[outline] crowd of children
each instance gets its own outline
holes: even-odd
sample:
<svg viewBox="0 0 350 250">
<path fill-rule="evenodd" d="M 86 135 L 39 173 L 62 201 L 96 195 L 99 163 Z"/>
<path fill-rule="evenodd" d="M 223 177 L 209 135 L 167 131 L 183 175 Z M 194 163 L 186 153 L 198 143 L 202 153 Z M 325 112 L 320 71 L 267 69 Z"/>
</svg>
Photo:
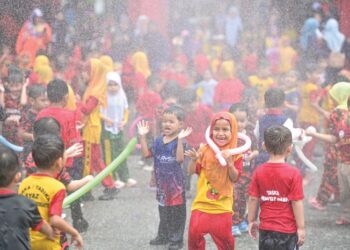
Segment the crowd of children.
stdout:
<svg viewBox="0 0 350 250">
<path fill-rule="evenodd" d="M 70 234 L 78 247 L 84 245 L 79 233 L 87 230 L 89 225 L 83 214 L 79 199 L 71 205 L 72 227 L 61 218 L 62 205 L 66 192 L 72 192 L 91 180 L 118 156 L 125 147 L 126 128 L 137 130 L 143 159 L 139 163 L 151 165 L 151 184 L 156 187 L 159 216 L 158 235 L 150 241 L 150 245 L 164 245 L 170 243 L 169 249 L 183 248 L 186 217 L 186 199 L 190 197 L 190 174 L 198 174 L 197 189 L 191 210 L 188 238 L 188 249 L 205 249 L 204 234 L 210 234 L 219 249 L 234 249 L 236 236 L 248 232 L 253 238 L 257 237 L 257 214 L 260 206 L 259 249 L 293 249 L 305 242 L 305 228 L 303 210 L 303 188 L 313 180 L 311 171 L 296 155 L 292 146 L 295 128 L 304 128 L 304 134 L 314 137 L 302 150 L 306 157 L 313 162 L 319 150 L 325 150 L 323 177 L 316 197 L 310 197 L 308 203 L 311 208 L 323 211 L 329 202 L 342 202 L 342 212 L 335 222 L 339 225 L 350 224 L 350 158 L 350 115 L 349 110 L 350 74 L 344 54 L 330 46 L 327 28 L 334 29 L 335 16 L 318 6 L 313 6 L 312 15 L 305 23 L 301 33 L 300 46 L 293 35 L 274 26 L 277 17 L 271 14 L 266 34 L 262 32 L 255 36 L 244 30 L 236 8 L 229 8 L 226 22 L 226 44 L 224 36 L 211 34 L 211 29 L 201 24 L 175 34 L 169 44 L 160 44 L 164 57 L 155 54 L 150 41 L 167 40 L 145 16 L 141 16 L 134 32 L 126 16 L 122 15 L 112 38 L 107 33 L 99 38 L 70 41 L 77 31 L 68 29 L 64 38 L 68 45 L 60 52 L 57 37 L 59 33 L 57 22 L 52 28 L 43 21 L 43 13 L 36 8 L 19 34 L 15 53 L 8 52 L 11 45 L 1 44 L 0 75 L 1 134 L 11 143 L 23 146 L 24 150 L 18 156 L 4 146 L 0 146 L 0 209 L 5 208 L 4 222 L 0 227 L 2 232 L 16 230 L 20 242 L 12 239 L 13 235 L 7 233 L 0 241 L 0 249 L 52 249 L 60 249 L 66 242 L 64 233 Z M 104 189 L 98 200 L 111 200 L 116 198 L 121 189 L 137 185 L 125 160 L 117 170 L 102 181 Z M 232 156 L 228 150 L 243 144 L 237 133 L 246 134 L 253 144 L 248 151 Z M 228 166 L 221 166 L 213 149 L 206 143 L 205 134 L 209 125 L 209 136 L 220 150 Z M 348 40 L 340 39 L 336 45 L 341 48 L 348 46 Z M 13 215 L 10 209 L 19 204 L 19 214 Z M 56 37 L 51 50 L 48 45 L 52 33 Z M 110 30 L 115 26 L 108 20 L 102 23 Z M 327 146 L 317 148 L 317 139 L 326 142 Z M 11 225 L 17 225 L 19 220 L 24 226 L 18 231 Z M 319 29 L 321 22 L 328 24 L 323 31 Z M 89 193 L 82 198 L 90 200 L 95 198 Z M 26 28 L 34 38 L 24 36 Z M 20 181 L 18 195 L 13 190 Z M 30 55 L 24 52 L 29 45 Z M 231 25 L 237 29 L 232 35 Z M 318 47 L 310 50 L 310 43 Z M 306 128 L 314 126 L 317 132 Z M 21 172 L 27 177 L 21 181 Z M 135 118 L 135 127 L 130 126 Z"/>
</svg>

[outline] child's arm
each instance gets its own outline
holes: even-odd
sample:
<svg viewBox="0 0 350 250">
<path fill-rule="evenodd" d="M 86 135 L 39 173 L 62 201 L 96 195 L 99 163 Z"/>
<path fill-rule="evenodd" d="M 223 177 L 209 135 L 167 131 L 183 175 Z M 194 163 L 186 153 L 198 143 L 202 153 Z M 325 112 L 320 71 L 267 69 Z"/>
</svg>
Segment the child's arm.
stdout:
<svg viewBox="0 0 350 250">
<path fill-rule="evenodd" d="M 311 136 L 326 142 L 333 143 L 333 144 L 337 142 L 337 137 L 333 135 L 329 134 L 327 134 L 319 133 L 315 131 L 306 131 L 308 130 L 305 131 L 306 135 L 307 135 Z"/>
<path fill-rule="evenodd" d="M 91 175 L 88 175 L 79 180 L 72 180 L 67 186 L 67 190 L 68 192 L 72 192 L 79 189 L 80 188 L 95 178 Z"/>
<path fill-rule="evenodd" d="M 75 244 L 77 248 L 82 249 L 83 244 L 83 240 L 81 236 L 78 231 L 69 224 L 59 216 L 58 215 L 54 215 L 50 217 L 50 223 L 52 226 L 53 227 L 72 236 L 72 243 L 75 242 L 77 243 Z"/>
<path fill-rule="evenodd" d="M 27 87 L 29 83 L 29 79 L 28 77 L 25 81 L 25 83 L 23 85 L 20 98 L 20 103 L 22 106 L 26 105 L 28 101 L 27 92 Z"/>
<path fill-rule="evenodd" d="M 100 118 L 109 125 L 112 125 L 113 124 L 113 120 L 106 116 L 102 114 L 100 114 Z"/>
<path fill-rule="evenodd" d="M 196 162 L 200 155 L 195 149 L 193 149 L 185 151 L 184 155 L 190 157 L 191 159 L 189 163 L 187 168 L 188 174 L 192 175 L 193 174 L 196 172 Z"/>
<path fill-rule="evenodd" d="M 18 131 L 17 136 L 18 134 L 18 137 L 22 139 L 24 141 L 34 141 L 33 134 L 31 133 L 26 132 L 23 128 L 19 128 Z"/>
<path fill-rule="evenodd" d="M 236 182 L 238 178 L 239 174 L 239 172 L 234 163 L 232 155 L 226 150 L 222 152 L 222 155 L 225 159 L 227 163 L 229 177 L 232 182 Z"/>
<path fill-rule="evenodd" d="M 296 222 L 297 227 L 298 243 L 297 242 L 298 246 L 304 245 L 303 244 L 305 240 L 305 229 L 304 216 L 304 212 L 303 201 L 301 200 L 296 200 L 298 201 L 293 201 L 291 202 L 292 204 L 293 211 Z"/>
<path fill-rule="evenodd" d="M 43 223 L 39 231 L 40 233 L 41 231 L 41 233 L 46 235 L 48 239 L 53 240 L 54 240 L 55 236 L 55 234 L 53 228 L 45 221 L 43 221 Z"/>
<path fill-rule="evenodd" d="M 176 154 L 176 161 L 180 163 L 184 161 L 184 153 L 183 142 L 183 138 L 187 137 L 192 132 L 192 128 L 186 128 L 186 130 L 181 130 L 181 131 L 178 135 L 178 140 Z"/>
<path fill-rule="evenodd" d="M 149 132 L 150 130 L 149 125 L 147 121 L 142 120 L 137 124 L 138 130 L 138 132 L 140 136 L 141 151 L 143 156 L 145 157 L 149 157 L 150 156 L 150 152 L 147 143 L 146 136 Z"/>
<path fill-rule="evenodd" d="M 250 236 L 255 240 L 257 239 L 257 229 L 256 216 L 258 208 L 258 204 L 259 202 L 258 198 L 253 196 L 249 196 L 248 203 L 248 219 L 249 227 L 248 231 Z"/>
</svg>

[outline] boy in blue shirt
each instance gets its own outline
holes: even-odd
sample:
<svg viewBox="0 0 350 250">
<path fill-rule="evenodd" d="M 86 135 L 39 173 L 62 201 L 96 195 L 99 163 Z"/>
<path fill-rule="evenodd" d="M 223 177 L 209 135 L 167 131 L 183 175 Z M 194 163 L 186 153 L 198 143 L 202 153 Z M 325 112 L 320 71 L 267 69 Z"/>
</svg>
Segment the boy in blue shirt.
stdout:
<svg viewBox="0 0 350 250">
<path fill-rule="evenodd" d="M 164 245 L 170 242 L 169 249 L 181 249 L 183 246 L 183 237 L 186 219 L 186 205 L 184 179 L 182 167 L 182 163 L 184 159 L 184 147 L 183 139 L 191 133 L 192 129 L 181 130 L 185 116 L 184 111 L 181 107 L 173 105 L 166 109 L 163 114 L 162 121 L 162 135 L 156 138 L 151 149 L 148 148 L 146 137 L 150 130 L 148 122 L 142 120 L 138 125 L 138 132 L 140 136 L 141 150 L 144 157 L 149 157 L 153 156 L 157 190 L 157 199 L 159 206 L 159 215 L 160 219 L 157 237 L 149 242 L 152 245 Z"/>
</svg>

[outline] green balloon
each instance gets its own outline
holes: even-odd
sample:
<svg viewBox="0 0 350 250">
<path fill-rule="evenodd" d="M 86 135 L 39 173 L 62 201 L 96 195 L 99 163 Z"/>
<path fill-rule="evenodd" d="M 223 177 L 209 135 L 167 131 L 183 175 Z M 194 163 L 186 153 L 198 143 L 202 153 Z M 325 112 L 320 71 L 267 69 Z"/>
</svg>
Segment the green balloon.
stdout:
<svg viewBox="0 0 350 250">
<path fill-rule="evenodd" d="M 128 156 L 132 153 L 135 148 L 137 143 L 137 140 L 134 136 L 119 156 L 112 162 L 92 180 L 82 187 L 69 195 L 65 198 L 63 204 L 63 208 L 67 208 L 70 204 L 78 199 L 102 182 L 102 180 L 112 172 L 118 168 L 123 161 L 127 159 Z"/>
</svg>

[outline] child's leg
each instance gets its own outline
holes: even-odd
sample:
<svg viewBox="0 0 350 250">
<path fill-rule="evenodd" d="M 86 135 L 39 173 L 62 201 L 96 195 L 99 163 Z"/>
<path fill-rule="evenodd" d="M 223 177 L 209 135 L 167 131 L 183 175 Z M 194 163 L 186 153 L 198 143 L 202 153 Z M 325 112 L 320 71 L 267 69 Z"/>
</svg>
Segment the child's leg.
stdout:
<svg viewBox="0 0 350 250">
<path fill-rule="evenodd" d="M 283 233 L 271 231 L 261 230 L 259 230 L 259 250 L 283 249 L 294 249 L 298 250 L 299 248 L 297 245 L 298 238 L 296 233 L 292 234 Z"/>
<path fill-rule="evenodd" d="M 91 144 L 91 154 L 90 159 L 92 171 L 96 173 L 100 173 L 104 168 L 105 170 L 105 165 L 102 159 L 101 145 L 99 144 Z M 110 189 L 115 188 L 115 185 L 113 180 L 111 176 L 109 174 L 107 177 L 103 179 L 102 183 L 106 188 Z"/>
<path fill-rule="evenodd" d="M 341 217 L 339 221 L 337 219 L 337 224 L 349 224 L 350 222 L 350 166 L 349 164 L 339 163 L 338 166 L 338 176 L 340 191 L 340 199 L 342 208 L 342 212 Z"/>
<path fill-rule="evenodd" d="M 112 141 L 110 137 L 110 135 L 111 133 L 105 130 L 103 126 L 102 128 L 101 138 L 101 142 L 103 157 L 104 161 L 107 166 L 114 160 L 113 155 L 114 153 L 112 147 Z M 115 180 L 115 176 L 113 172 L 113 176 Z"/>
<path fill-rule="evenodd" d="M 168 220 L 169 239 L 170 243 L 181 244 L 183 244 L 183 237 L 185 228 L 186 218 L 186 203 L 183 203 L 185 204 L 174 206 L 172 206 L 168 207 L 169 213 L 167 214 L 168 216 L 167 220 Z M 184 202 L 186 202 L 185 199 Z"/>
<path fill-rule="evenodd" d="M 112 146 L 112 151 L 114 155 L 113 159 L 114 159 L 119 156 L 119 155 L 124 149 L 125 145 L 124 140 L 124 136 L 123 132 L 119 132 L 118 135 L 113 135 Z M 122 181 L 126 183 L 128 181 L 129 177 L 129 172 L 127 164 L 127 160 L 123 161 L 116 171 L 117 172 L 120 179 Z"/>
<path fill-rule="evenodd" d="M 250 175 L 247 171 L 243 170 L 238 182 L 235 183 L 234 190 L 235 195 L 234 200 L 234 214 L 232 220 L 234 225 L 236 225 L 240 223 L 244 220 L 244 216 L 246 211 L 247 201 L 247 189 L 250 182 Z"/>
<path fill-rule="evenodd" d="M 157 237 L 164 240 L 168 241 L 169 234 L 168 225 L 168 220 L 169 216 L 168 215 L 169 211 L 168 208 L 170 207 L 162 206 L 158 206 L 159 216 L 160 221 L 159 222 Z"/>
<path fill-rule="evenodd" d="M 210 222 L 210 219 L 208 214 L 201 212 L 197 210 L 193 210 L 195 211 L 192 211 L 190 221 L 188 233 L 188 249 L 191 250 L 205 250 L 205 244 L 206 244 L 205 240 L 204 235 L 208 233 L 208 229 L 207 228 Z"/>
<path fill-rule="evenodd" d="M 223 214 L 215 214 L 211 215 L 212 218 L 210 222 L 210 226 L 209 233 L 211 236 L 216 245 L 219 250 L 234 250 L 235 246 L 235 240 L 231 230 L 232 228 L 232 217 L 231 213 L 225 213 Z"/>
<path fill-rule="evenodd" d="M 326 148 L 328 152 L 326 152 L 324 163 L 324 169 L 322 177 L 320 186 L 317 194 L 316 199 L 320 204 L 324 206 L 327 205 L 331 195 L 334 194 L 335 196 L 339 196 L 339 192 L 337 163 L 337 159 L 336 150 L 334 146 L 328 144 Z"/>
</svg>

